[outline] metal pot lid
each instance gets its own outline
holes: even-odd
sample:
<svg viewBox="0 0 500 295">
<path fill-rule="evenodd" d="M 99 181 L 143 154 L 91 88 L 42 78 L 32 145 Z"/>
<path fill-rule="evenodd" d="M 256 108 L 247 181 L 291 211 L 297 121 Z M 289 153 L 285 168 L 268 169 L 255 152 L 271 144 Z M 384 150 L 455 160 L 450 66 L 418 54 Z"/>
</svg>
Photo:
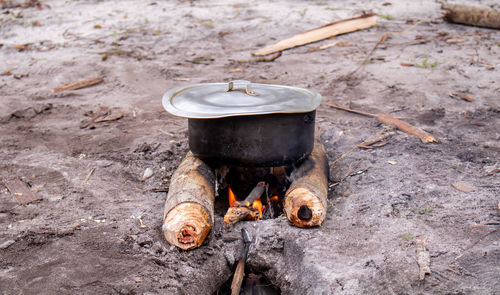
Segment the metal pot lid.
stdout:
<svg viewBox="0 0 500 295">
<path fill-rule="evenodd" d="M 163 106 L 171 114 L 182 117 L 199 119 L 218 118 L 233 116 L 255 115 L 277 113 L 296 113 L 309 112 L 315 110 L 319 105 L 321 101 L 321 95 L 314 91 L 302 88 L 278 85 L 250 83 L 249 81 L 241 80 L 237 80 L 227 83 L 209 83 L 189 85 L 175 88 L 167 92 L 163 97 Z"/>
</svg>

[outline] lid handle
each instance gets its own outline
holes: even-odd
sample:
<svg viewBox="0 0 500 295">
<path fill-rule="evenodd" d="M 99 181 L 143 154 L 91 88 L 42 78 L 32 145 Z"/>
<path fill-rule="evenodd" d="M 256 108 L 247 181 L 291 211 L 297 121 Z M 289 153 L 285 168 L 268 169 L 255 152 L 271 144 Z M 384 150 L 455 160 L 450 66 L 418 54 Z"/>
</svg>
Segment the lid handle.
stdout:
<svg viewBox="0 0 500 295">
<path fill-rule="evenodd" d="M 258 96 L 259 94 L 250 88 L 251 82 L 246 80 L 233 80 L 228 83 L 228 87 L 227 92 L 240 90 L 240 91 L 244 90 L 245 93 L 252 96 Z"/>
</svg>

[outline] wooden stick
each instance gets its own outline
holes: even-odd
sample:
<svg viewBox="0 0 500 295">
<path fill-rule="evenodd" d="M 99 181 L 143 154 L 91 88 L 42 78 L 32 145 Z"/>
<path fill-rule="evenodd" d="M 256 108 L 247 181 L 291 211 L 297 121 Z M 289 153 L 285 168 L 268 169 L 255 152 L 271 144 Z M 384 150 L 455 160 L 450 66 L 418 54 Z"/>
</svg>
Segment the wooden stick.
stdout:
<svg viewBox="0 0 500 295">
<path fill-rule="evenodd" d="M 244 276 L 244 270 L 250 245 L 252 241 L 250 235 L 246 229 L 243 227 L 241 231 L 243 240 L 243 246 L 241 256 L 236 268 L 231 285 L 231 295 L 239 295 L 240 293 L 241 286 Z"/>
<path fill-rule="evenodd" d="M 301 227 L 311 227 L 321 225 L 326 217 L 327 207 L 328 179 L 329 168 L 325 150 L 320 138 L 316 139 L 312 153 L 303 161 L 299 167 L 292 172 L 291 177 L 293 181 L 285 195 L 284 210 L 289 221 L 296 226 Z"/>
<path fill-rule="evenodd" d="M 354 110 L 338 105 L 326 104 L 327 106 L 338 109 L 358 114 L 371 117 L 377 118 L 379 122 L 390 125 L 394 126 L 400 130 L 406 133 L 420 138 L 423 143 L 437 142 L 437 139 L 430 134 L 409 124 L 402 121 L 396 118 L 384 113 L 380 114 L 373 114 L 360 111 Z"/>
<path fill-rule="evenodd" d="M 326 104 L 327 106 L 338 109 L 353 113 L 359 114 L 362 115 L 376 118 L 378 116 L 375 114 L 364 112 L 357 110 L 350 109 L 346 107 L 340 106 L 341 105 Z"/>
<path fill-rule="evenodd" d="M 244 274 L 245 261 L 242 259 L 240 259 L 237 265 L 233 278 L 231 286 L 231 295 L 239 295 L 240 293 L 241 286 L 244 276 L 245 272 Z"/>
<path fill-rule="evenodd" d="M 253 56 L 262 56 L 311 43 L 319 41 L 330 37 L 363 29 L 366 29 L 376 25 L 376 15 L 372 13 L 370 14 L 366 14 L 356 17 L 333 22 L 317 28 L 301 33 L 289 38 L 251 53 Z"/>
<path fill-rule="evenodd" d="M 214 194 L 215 177 L 212 169 L 201 160 L 196 157 L 189 151 L 184 159 L 172 176 L 164 210 L 163 233 L 167 242 L 178 247 L 183 250 L 199 247 L 203 242 L 213 226 L 214 206 L 215 192 Z"/>
<path fill-rule="evenodd" d="M 382 114 L 377 115 L 377 119 L 381 122 L 390 125 L 394 126 L 400 130 L 406 133 L 420 138 L 423 143 L 437 142 L 437 140 L 430 134 L 409 124 L 402 121 L 387 114 L 382 113 Z"/>
<path fill-rule="evenodd" d="M 482 8 L 471 6 L 459 4 L 443 4 L 442 7 L 445 11 L 444 15 L 444 19 L 450 22 L 489 28 L 500 29 L 500 11 L 498 11 L 486 8 Z"/>
<path fill-rule="evenodd" d="M 251 206 L 254 201 L 260 198 L 260 197 L 265 190 L 266 186 L 266 183 L 262 181 L 256 185 L 245 199 L 244 201 L 239 204 L 240 207 L 245 206 L 249 207 L 250 206 Z"/>
<path fill-rule="evenodd" d="M 93 77 L 95 78 L 91 78 L 84 80 L 65 85 L 61 87 L 54 88 L 50 90 L 52 93 L 56 93 L 68 90 L 76 90 L 82 88 L 87 87 L 101 83 L 104 79 L 101 77 Z"/>
</svg>

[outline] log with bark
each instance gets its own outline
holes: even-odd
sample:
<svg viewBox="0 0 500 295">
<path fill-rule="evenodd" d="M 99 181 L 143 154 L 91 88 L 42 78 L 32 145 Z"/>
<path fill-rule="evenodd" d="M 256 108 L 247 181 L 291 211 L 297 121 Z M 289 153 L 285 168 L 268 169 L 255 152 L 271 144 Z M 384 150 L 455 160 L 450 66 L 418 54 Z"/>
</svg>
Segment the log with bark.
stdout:
<svg viewBox="0 0 500 295">
<path fill-rule="evenodd" d="M 184 159 L 172 176 L 166 202 L 164 212 L 164 218 L 162 230 L 165 238 L 169 243 L 178 247 L 183 250 L 186 250 L 198 247 L 202 244 L 213 226 L 214 206 L 214 197 L 215 175 L 210 167 L 190 152 L 189 151 Z"/>
<path fill-rule="evenodd" d="M 326 217 L 327 208 L 328 178 L 329 168 L 325 150 L 321 140 L 317 137 L 312 153 L 291 173 L 292 182 L 285 195 L 284 208 L 287 217 L 290 222 L 296 226 L 301 227 L 311 227 L 321 225 Z"/>
<path fill-rule="evenodd" d="M 495 10 L 487 8 L 482 8 L 471 6 L 459 4 L 447 4 L 449 3 L 441 5 L 444 10 L 444 19 L 450 22 L 464 24 L 474 26 L 485 27 L 489 28 L 500 29 L 500 11 Z"/>
</svg>

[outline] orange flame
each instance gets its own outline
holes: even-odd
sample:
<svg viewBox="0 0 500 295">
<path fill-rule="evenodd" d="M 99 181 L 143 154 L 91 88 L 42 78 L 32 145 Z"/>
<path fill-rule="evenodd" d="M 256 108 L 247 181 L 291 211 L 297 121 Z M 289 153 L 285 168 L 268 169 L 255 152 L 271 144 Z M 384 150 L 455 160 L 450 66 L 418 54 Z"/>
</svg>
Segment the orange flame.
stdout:
<svg viewBox="0 0 500 295">
<path fill-rule="evenodd" d="M 233 192 L 229 186 L 228 189 L 228 194 L 229 206 L 232 207 L 236 207 L 235 201 L 236 203 L 236 198 Z"/>
<path fill-rule="evenodd" d="M 228 197 L 229 205 L 230 207 L 234 207 L 243 206 L 251 208 L 258 211 L 259 213 L 259 219 L 262 217 L 263 207 L 261 200 L 259 198 L 251 204 L 247 201 L 243 204 L 242 204 L 237 200 L 235 195 L 231 188 L 232 187 L 228 187 Z"/>
<path fill-rule="evenodd" d="M 259 220 L 262 216 L 262 203 L 260 199 L 260 198 L 256 200 L 255 200 L 252 205 L 252 208 L 258 210 L 259 214 Z"/>
<path fill-rule="evenodd" d="M 279 199 L 280 198 L 276 195 L 272 197 L 271 196 L 270 201 L 275 202 L 277 202 Z"/>
</svg>

